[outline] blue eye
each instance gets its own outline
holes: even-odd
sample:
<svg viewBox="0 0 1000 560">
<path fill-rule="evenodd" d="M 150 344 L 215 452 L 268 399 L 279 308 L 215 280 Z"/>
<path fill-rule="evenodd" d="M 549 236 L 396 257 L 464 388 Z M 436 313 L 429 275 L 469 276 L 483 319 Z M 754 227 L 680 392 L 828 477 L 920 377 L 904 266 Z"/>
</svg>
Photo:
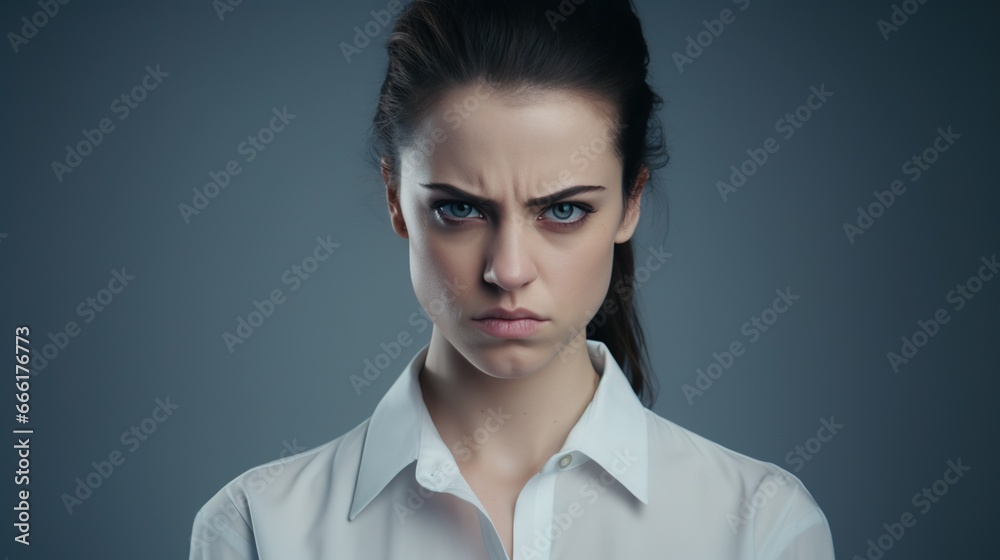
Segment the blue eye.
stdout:
<svg viewBox="0 0 1000 560">
<path fill-rule="evenodd" d="M 453 218 L 469 218 L 469 211 L 476 211 L 474 207 L 467 203 L 459 201 L 445 201 L 432 207 L 440 213 L 441 209 L 450 206 L 459 210 L 450 217 Z M 449 215 L 444 217 L 448 219 Z"/>
<path fill-rule="evenodd" d="M 574 210 L 578 210 L 582 216 L 587 212 L 580 206 L 569 203 L 563 202 L 561 203 L 557 203 L 549 207 L 546 211 L 554 211 L 554 214 L 559 222 L 566 223 L 572 223 L 578 220 L 576 219 L 568 219 L 574 215 Z M 559 214 L 565 214 L 568 213 L 568 215 L 563 217 L 559 217 Z"/>
<path fill-rule="evenodd" d="M 596 211 L 588 205 L 581 203 L 560 202 L 547 207 L 543 215 L 551 213 L 555 219 L 547 220 L 556 228 L 574 228 L 582 225 L 590 214 Z M 457 226 L 482 216 L 481 212 L 472 205 L 463 201 L 447 200 L 434 203 L 431 208 L 437 216 L 448 225 Z M 446 207 L 452 210 L 446 211 Z M 575 215 L 576 219 L 570 219 Z"/>
</svg>

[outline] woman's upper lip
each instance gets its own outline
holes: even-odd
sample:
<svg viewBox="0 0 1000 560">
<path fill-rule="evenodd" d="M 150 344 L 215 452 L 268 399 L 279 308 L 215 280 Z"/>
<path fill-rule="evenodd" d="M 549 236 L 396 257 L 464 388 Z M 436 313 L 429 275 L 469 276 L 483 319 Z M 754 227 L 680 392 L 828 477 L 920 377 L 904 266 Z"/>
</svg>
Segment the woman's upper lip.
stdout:
<svg viewBox="0 0 1000 560">
<path fill-rule="evenodd" d="M 513 309 L 507 309 L 499 307 L 495 307 L 488 310 L 479 316 L 475 318 L 476 320 L 491 319 L 504 319 L 508 320 L 521 319 L 527 319 L 544 320 L 542 317 L 528 309 L 521 307 Z"/>
</svg>

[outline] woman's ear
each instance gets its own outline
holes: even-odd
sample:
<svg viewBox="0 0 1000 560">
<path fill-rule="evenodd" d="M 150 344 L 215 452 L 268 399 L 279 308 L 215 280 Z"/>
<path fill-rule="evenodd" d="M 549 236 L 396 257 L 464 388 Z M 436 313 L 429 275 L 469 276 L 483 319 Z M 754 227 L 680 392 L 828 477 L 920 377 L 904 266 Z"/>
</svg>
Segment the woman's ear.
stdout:
<svg viewBox="0 0 1000 560">
<path fill-rule="evenodd" d="M 649 178 L 649 170 L 647 166 L 642 166 L 636 179 L 635 188 L 632 196 L 626 206 L 622 220 L 615 238 L 615 243 L 623 243 L 628 241 L 632 236 L 638 224 L 643 190 Z"/>
<path fill-rule="evenodd" d="M 384 156 L 381 160 L 381 172 L 386 188 L 386 195 L 391 224 L 395 232 L 401 237 L 408 238 L 407 228 L 404 220 L 399 197 L 399 190 L 398 185 L 393 183 L 390 164 Z"/>
</svg>

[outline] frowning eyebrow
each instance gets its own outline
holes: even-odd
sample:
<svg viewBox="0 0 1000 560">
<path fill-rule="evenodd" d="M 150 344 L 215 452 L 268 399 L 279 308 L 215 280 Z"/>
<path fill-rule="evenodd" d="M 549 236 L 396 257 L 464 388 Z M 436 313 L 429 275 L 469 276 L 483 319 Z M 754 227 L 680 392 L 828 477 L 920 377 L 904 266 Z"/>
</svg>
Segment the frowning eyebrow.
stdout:
<svg viewBox="0 0 1000 560">
<path fill-rule="evenodd" d="M 580 185 L 570 187 L 546 196 L 530 199 L 527 203 L 528 208 L 538 208 L 546 206 L 581 193 L 606 190 L 606 187 L 598 185 Z M 497 206 L 496 202 L 486 198 L 479 197 L 446 183 L 419 183 L 422 187 L 443 192 L 460 199 L 471 202 L 480 207 L 495 210 Z"/>
</svg>

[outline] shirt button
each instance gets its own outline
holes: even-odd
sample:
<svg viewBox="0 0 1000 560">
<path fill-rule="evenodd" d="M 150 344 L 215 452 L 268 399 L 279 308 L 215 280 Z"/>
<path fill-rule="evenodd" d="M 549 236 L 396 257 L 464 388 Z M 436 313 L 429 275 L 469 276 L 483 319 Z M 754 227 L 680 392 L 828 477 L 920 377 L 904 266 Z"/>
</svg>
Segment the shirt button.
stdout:
<svg viewBox="0 0 1000 560">
<path fill-rule="evenodd" d="M 569 453 L 560 458 L 558 463 L 561 468 L 565 468 L 570 465 L 572 461 L 572 457 Z"/>
</svg>

